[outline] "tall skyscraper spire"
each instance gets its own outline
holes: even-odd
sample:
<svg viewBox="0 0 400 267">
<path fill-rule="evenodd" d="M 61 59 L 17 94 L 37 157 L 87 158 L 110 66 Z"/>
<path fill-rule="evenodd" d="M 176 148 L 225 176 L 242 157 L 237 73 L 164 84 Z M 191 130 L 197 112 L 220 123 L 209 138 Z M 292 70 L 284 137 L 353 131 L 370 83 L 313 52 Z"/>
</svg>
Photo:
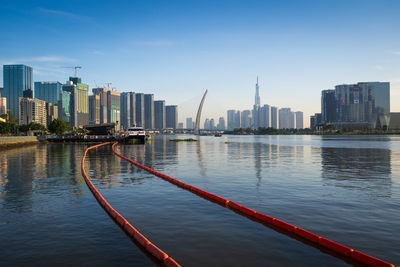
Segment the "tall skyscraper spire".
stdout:
<svg viewBox="0 0 400 267">
<path fill-rule="evenodd" d="M 258 77 L 257 75 L 256 91 L 255 98 L 255 105 L 258 105 L 259 107 L 260 103 L 259 88 Z"/>
</svg>

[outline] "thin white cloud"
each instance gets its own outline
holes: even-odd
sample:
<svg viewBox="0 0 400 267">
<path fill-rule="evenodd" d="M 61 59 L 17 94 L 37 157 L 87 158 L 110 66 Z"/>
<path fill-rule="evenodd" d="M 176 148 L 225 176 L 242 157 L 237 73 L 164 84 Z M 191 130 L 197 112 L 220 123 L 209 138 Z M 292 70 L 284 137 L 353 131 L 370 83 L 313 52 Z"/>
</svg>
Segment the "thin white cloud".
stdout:
<svg viewBox="0 0 400 267">
<path fill-rule="evenodd" d="M 400 51 L 394 51 L 393 54 L 400 56 Z"/>
<path fill-rule="evenodd" d="M 37 56 L 39 57 L 22 58 L 12 59 L 2 60 L 2 64 L 17 64 L 36 63 L 52 63 L 59 62 L 57 63 L 69 62 L 73 62 L 77 60 L 72 58 L 61 56 Z"/>
<path fill-rule="evenodd" d="M 99 55 L 105 55 L 105 53 L 103 51 L 95 50 L 90 52 L 92 53 L 90 54 Z"/>
<path fill-rule="evenodd" d="M 143 46 L 147 46 L 160 47 L 171 46 L 175 44 L 173 41 L 167 40 L 148 40 L 146 41 L 135 41 L 134 44 L 136 45 Z"/>
<path fill-rule="evenodd" d="M 75 13 L 59 10 L 43 8 L 42 7 L 38 7 L 37 10 L 42 13 L 46 14 L 53 15 L 66 18 L 84 20 L 92 20 L 92 18 L 87 16 L 79 15 Z"/>
</svg>

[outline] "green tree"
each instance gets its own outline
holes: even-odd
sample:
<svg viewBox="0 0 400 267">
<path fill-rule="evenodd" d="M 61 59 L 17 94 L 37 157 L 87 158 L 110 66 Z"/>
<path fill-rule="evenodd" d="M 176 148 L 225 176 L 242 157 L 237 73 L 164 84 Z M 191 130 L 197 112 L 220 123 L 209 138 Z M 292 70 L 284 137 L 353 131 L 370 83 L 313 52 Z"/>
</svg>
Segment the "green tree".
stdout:
<svg viewBox="0 0 400 267">
<path fill-rule="evenodd" d="M 41 124 L 34 122 L 32 122 L 27 125 L 21 125 L 19 126 L 19 130 L 22 132 L 26 132 L 30 130 L 36 130 L 45 131 L 47 130 L 46 127 Z"/>
<path fill-rule="evenodd" d="M 48 127 L 48 128 L 51 133 L 56 133 L 54 134 L 60 135 L 64 134 L 67 130 L 68 129 L 67 125 L 63 120 L 59 119 L 54 119 L 50 124 Z"/>
<path fill-rule="evenodd" d="M 8 122 L 0 122 L 0 134 L 15 134 L 16 132 L 16 124 Z"/>
</svg>

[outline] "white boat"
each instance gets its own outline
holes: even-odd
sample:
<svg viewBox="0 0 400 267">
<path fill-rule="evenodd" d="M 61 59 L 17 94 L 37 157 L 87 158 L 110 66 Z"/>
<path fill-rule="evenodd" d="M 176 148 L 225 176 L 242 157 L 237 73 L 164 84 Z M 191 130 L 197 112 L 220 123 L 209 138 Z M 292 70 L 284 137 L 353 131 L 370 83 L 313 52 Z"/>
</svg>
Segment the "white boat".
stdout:
<svg viewBox="0 0 400 267">
<path fill-rule="evenodd" d="M 135 142 L 145 143 L 146 137 L 146 133 L 143 127 L 131 127 L 127 129 L 126 135 L 128 140 L 132 140 L 133 142 L 137 141 Z"/>
</svg>

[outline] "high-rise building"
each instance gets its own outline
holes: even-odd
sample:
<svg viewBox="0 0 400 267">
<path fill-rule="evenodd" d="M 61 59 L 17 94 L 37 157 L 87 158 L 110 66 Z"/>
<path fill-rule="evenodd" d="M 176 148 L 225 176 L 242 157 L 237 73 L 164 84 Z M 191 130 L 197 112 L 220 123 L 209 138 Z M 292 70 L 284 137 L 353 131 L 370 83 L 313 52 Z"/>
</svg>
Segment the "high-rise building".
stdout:
<svg viewBox="0 0 400 267">
<path fill-rule="evenodd" d="M 145 129 L 153 129 L 154 127 L 154 95 L 152 94 L 145 94 L 144 97 L 144 118 L 145 116 L 144 125 Z"/>
<path fill-rule="evenodd" d="M 59 82 L 48 82 L 43 81 L 39 82 L 35 82 L 34 85 L 34 95 L 36 99 L 39 99 L 44 101 L 48 103 L 52 103 L 54 105 L 58 105 L 59 97 L 60 97 L 60 93 L 62 89 L 62 84 Z"/>
<path fill-rule="evenodd" d="M 303 112 L 299 111 L 298 111 L 296 112 L 295 113 L 295 123 L 296 129 L 302 129 L 304 128 L 303 123 Z"/>
<path fill-rule="evenodd" d="M 144 99 L 144 94 L 142 93 L 136 93 L 136 125 L 142 127 L 144 127 L 145 119 Z"/>
<path fill-rule="evenodd" d="M 336 103 L 335 90 L 323 90 L 321 94 L 321 106 L 322 122 L 325 123 L 332 123 L 335 121 L 336 117 Z"/>
<path fill-rule="evenodd" d="M 243 110 L 241 113 L 241 128 L 250 128 L 252 123 L 252 115 L 251 110 Z"/>
<path fill-rule="evenodd" d="M 130 106 L 129 111 L 130 111 L 129 115 L 130 119 L 130 126 L 136 126 L 136 94 L 134 92 L 130 92 Z"/>
<path fill-rule="evenodd" d="M 209 128 L 210 130 L 214 130 L 215 128 L 215 121 L 212 117 L 210 120 Z"/>
<path fill-rule="evenodd" d="M 7 103 L 10 114 L 14 116 L 15 118 L 19 116 L 19 110 L 18 112 L 19 102 L 19 98 L 24 96 L 25 91 L 31 92 L 29 94 L 25 93 L 25 95 L 32 95 L 33 88 L 32 81 L 33 81 L 32 74 L 32 68 L 28 66 L 24 65 L 3 65 L 3 87 L 2 97 L 7 98 Z"/>
<path fill-rule="evenodd" d="M 122 92 L 120 98 L 120 105 L 121 113 L 120 111 L 121 122 L 121 126 L 123 129 L 127 129 L 135 124 L 134 113 L 135 115 L 135 107 L 134 103 L 131 102 L 136 100 L 135 99 L 135 93 L 131 92 Z"/>
<path fill-rule="evenodd" d="M 178 118 L 178 107 L 175 105 L 170 105 L 166 106 L 166 127 L 175 129 L 177 128 Z"/>
<path fill-rule="evenodd" d="M 227 113 L 227 128 L 230 130 L 232 130 L 236 128 L 240 128 L 241 126 L 241 112 L 237 110 L 228 110 Z"/>
<path fill-rule="evenodd" d="M 236 110 L 228 110 L 227 113 L 227 126 L 228 130 L 233 130 L 234 128 L 234 123 L 235 125 L 234 119 Z"/>
<path fill-rule="evenodd" d="M 51 102 L 46 102 L 46 115 L 47 125 L 49 125 L 53 120 L 58 118 L 58 107 L 57 105 L 53 105 Z"/>
<path fill-rule="evenodd" d="M 115 123 L 116 125 L 116 129 L 120 129 L 120 92 L 114 91 L 107 91 L 107 115 L 108 123 Z"/>
<path fill-rule="evenodd" d="M 20 97 L 18 100 L 19 100 L 19 108 L 18 106 L 19 114 L 18 118 L 19 120 L 19 125 L 26 125 L 32 123 L 30 122 L 34 122 L 44 125 L 42 126 L 47 126 L 47 125 L 46 102 L 42 100 L 37 99 Z"/>
<path fill-rule="evenodd" d="M 178 129 L 183 129 L 184 126 L 183 122 L 179 122 L 178 125 Z"/>
<path fill-rule="evenodd" d="M 270 106 L 266 104 L 267 105 L 262 106 L 259 110 L 259 127 L 263 127 L 266 128 L 270 127 Z"/>
<path fill-rule="evenodd" d="M 273 106 L 272 105 L 270 109 L 271 113 L 271 127 L 275 129 L 278 129 L 279 125 L 278 124 L 279 120 L 278 119 L 278 108 Z"/>
<path fill-rule="evenodd" d="M 189 129 L 193 129 L 194 128 L 193 125 L 193 120 L 190 116 L 190 118 L 186 118 L 186 128 Z"/>
<path fill-rule="evenodd" d="M 157 100 L 159 101 L 154 101 L 154 128 L 157 129 L 162 129 L 166 128 L 166 114 L 165 101 L 163 100 Z"/>
<path fill-rule="evenodd" d="M 311 115 L 313 116 L 310 116 L 310 128 L 311 130 L 315 130 L 316 128 L 316 119 L 315 115 Z"/>
<path fill-rule="evenodd" d="M 322 114 L 320 113 L 316 113 L 312 116 L 310 116 L 310 127 L 312 130 L 316 130 L 317 126 L 321 124 L 322 124 Z"/>
<path fill-rule="evenodd" d="M 65 91 L 63 90 L 60 94 L 60 99 L 58 105 L 58 114 L 59 118 L 68 124 L 71 125 L 71 112 L 70 114 L 71 106 L 71 94 L 69 91 Z"/>
<path fill-rule="evenodd" d="M 0 95 L 0 115 L 2 114 L 6 114 L 7 112 L 7 99 L 5 97 L 1 97 Z"/>
<path fill-rule="evenodd" d="M 356 126 L 364 126 L 374 128 L 383 128 L 389 126 L 390 112 L 390 84 L 387 82 L 362 82 L 355 84 L 347 84 L 335 86 L 335 92 L 337 107 L 337 115 L 335 124 L 339 127 Z"/>
<path fill-rule="evenodd" d="M 71 93 L 70 108 L 70 122 L 71 126 L 76 127 L 81 127 L 89 123 L 89 103 L 88 92 L 89 88 L 88 85 L 78 83 L 82 80 L 78 77 L 70 77 L 66 84 L 62 86 L 62 91 L 66 91 Z"/>
<path fill-rule="evenodd" d="M 260 101 L 259 90 L 258 75 L 257 77 L 256 90 L 255 99 L 255 103 L 253 107 L 252 117 L 253 121 L 252 126 L 253 124 L 253 129 L 258 129 L 260 126 Z M 228 126 L 229 124 L 229 119 L 228 121 Z"/>
<path fill-rule="evenodd" d="M 290 111 L 292 110 L 289 108 L 283 108 L 279 109 L 279 129 L 291 129 L 295 128 L 294 124 L 295 122 L 294 117 L 294 113 Z"/>
<path fill-rule="evenodd" d="M 206 130 L 210 130 L 210 121 L 207 117 L 204 122 L 204 128 L 202 129 Z"/>
<path fill-rule="evenodd" d="M 95 94 L 89 96 L 89 124 L 100 124 L 100 95 Z"/>
<path fill-rule="evenodd" d="M 226 129 L 226 125 L 224 117 L 220 117 L 219 120 L 219 122 L 217 128 L 220 130 L 224 130 Z"/>
<path fill-rule="evenodd" d="M 255 100 L 255 105 L 261 106 L 259 105 L 261 105 L 260 103 L 259 88 L 258 75 L 257 77 L 256 89 Z"/>
<path fill-rule="evenodd" d="M 103 124 L 108 123 L 108 101 L 107 92 L 108 92 L 107 88 L 93 88 L 92 91 L 94 95 L 98 95 L 100 100 L 99 105 L 99 118 L 100 122 L 98 123 Z"/>
<path fill-rule="evenodd" d="M 290 114 L 290 118 L 289 116 L 290 120 L 289 121 L 290 125 L 290 129 L 295 129 L 296 127 L 296 123 L 295 125 L 296 121 L 295 116 L 295 112 L 292 112 L 291 110 Z"/>
</svg>

